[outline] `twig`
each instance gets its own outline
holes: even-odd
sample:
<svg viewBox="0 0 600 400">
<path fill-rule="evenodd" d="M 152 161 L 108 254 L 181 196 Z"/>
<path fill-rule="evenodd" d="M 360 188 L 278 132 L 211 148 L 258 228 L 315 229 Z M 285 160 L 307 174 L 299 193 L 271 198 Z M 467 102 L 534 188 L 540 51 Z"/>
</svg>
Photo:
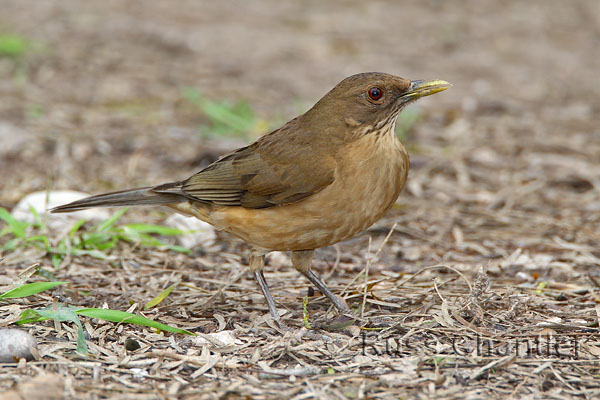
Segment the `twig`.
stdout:
<svg viewBox="0 0 600 400">
<path fill-rule="evenodd" d="M 481 376 L 487 371 L 491 369 L 500 369 L 505 367 L 511 364 L 516 360 L 517 356 L 515 353 L 510 355 L 506 356 L 491 362 L 480 368 L 474 371 L 469 378 L 471 380 L 475 380 Z"/>
</svg>

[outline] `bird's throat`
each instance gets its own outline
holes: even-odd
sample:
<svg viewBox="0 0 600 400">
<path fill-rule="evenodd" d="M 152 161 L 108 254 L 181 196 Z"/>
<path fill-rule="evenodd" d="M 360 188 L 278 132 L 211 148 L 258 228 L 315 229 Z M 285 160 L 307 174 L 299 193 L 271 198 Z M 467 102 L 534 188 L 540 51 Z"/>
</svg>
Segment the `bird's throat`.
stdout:
<svg viewBox="0 0 600 400">
<path fill-rule="evenodd" d="M 377 139 L 385 137 L 389 135 L 395 138 L 395 125 L 399 114 L 401 110 L 400 109 L 371 124 L 366 124 L 349 117 L 344 120 L 347 126 L 353 130 L 353 140 L 359 139 L 365 136 L 372 136 Z"/>
</svg>

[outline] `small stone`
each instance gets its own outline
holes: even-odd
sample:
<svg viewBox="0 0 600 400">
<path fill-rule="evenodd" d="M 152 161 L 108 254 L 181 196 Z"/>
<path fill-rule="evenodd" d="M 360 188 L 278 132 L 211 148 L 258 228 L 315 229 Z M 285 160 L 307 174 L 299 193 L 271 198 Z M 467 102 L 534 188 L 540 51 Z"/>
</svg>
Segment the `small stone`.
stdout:
<svg viewBox="0 0 600 400">
<path fill-rule="evenodd" d="M 234 331 L 221 331 L 219 332 L 206 334 L 202 336 L 199 336 L 192 338 L 197 346 L 212 345 L 216 347 L 216 343 L 220 343 L 224 346 L 235 346 L 243 344 L 243 342 L 236 338 Z M 210 341 L 211 338 L 216 340 L 214 341 Z"/>
<path fill-rule="evenodd" d="M 17 362 L 23 358 L 29 360 L 33 359 L 31 348 L 37 349 L 37 343 L 34 337 L 27 332 L 17 329 L 0 329 L 0 362 L 7 363 Z"/>
<path fill-rule="evenodd" d="M 125 341 L 125 346 L 126 350 L 130 351 L 134 351 L 140 348 L 141 348 L 141 346 L 137 340 L 129 338 L 128 337 Z"/>
<path fill-rule="evenodd" d="M 87 197 L 89 194 L 81 192 L 68 190 L 57 190 L 55 191 L 40 191 L 31 193 L 22 198 L 12 211 L 12 215 L 18 220 L 31 223 L 35 222 L 35 218 L 31 211 L 31 207 L 41 216 L 51 208 Z M 60 229 L 70 224 L 75 221 L 82 219 L 89 221 L 103 221 L 109 218 L 110 214 L 106 209 L 96 208 L 69 213 L 53 214 L 49 219 L 49 225 L 54 229 Z"/>
<path fill-rule="evenodd" d="M 360 364 L 367 364 L 372 362 L 373 361 L 370 357 L 363 355 L 358 355 L 354 357 L 352 361 L 355 363 Z"/>
<path fill-rule="evenodd" d="M 165 225 L 184 231 L 184 234 L 177 238 L 180 244 L 185 247 L 190 249 L 197 246 L 205 247 L 209 247 L 214 244 L 216 237 L 215 229 L 209 224 L 195 217 L 187 217 L 180 214 L 173 214 L 165 221 Z"/>
<path fill-rule="evenodd" d="M 288 267 L 292 265 L 291 258 L 284 252 L 276 251 L 272 251 L 268 256 L 268 265 L 269 265 L 275 268 Z"/>
</svg>

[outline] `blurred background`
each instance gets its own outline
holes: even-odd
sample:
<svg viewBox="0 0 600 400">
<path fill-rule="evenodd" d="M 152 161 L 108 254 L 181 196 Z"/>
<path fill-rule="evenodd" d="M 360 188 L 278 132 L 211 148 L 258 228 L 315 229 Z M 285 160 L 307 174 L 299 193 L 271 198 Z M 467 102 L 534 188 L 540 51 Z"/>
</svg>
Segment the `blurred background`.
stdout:
<svg viewBox="0 0 600 400">
<path fill-rule="evenodd" d="M 75 189 L 92 193 L 127 187 L 155 184 L 185 178 L 229 150 L 249 142 L 304 111 L 343 78 L 364 71 L 383 71 L 411 79 L 444 79 L 455 85 L 450 91 L 422 100 L 401 115 L 397 132 L 412 153 L 411 181 L 399 201 L 396 221 L 440 240 L 465 241 L 465 235 L 492 228 L 495 239 L 513 239 L 515 230 L 532 240 L 547 235 L 586 242 L 598 241 L 600 158 L 600 3 L 594 0 L 492 1 L 256 1 L 69 1 L 1 0 L 0 25 L 0 206 L 10 209 L 28 192 L 48 189 Z M 488 224 L 489 213 L 513 219 Z M 467 222 L 474 209 L 482 220 Z M 411 209 L 411 221 L 402 209 Z M 503 249 L 518 245 L 500 244 Z"/>
</svg>

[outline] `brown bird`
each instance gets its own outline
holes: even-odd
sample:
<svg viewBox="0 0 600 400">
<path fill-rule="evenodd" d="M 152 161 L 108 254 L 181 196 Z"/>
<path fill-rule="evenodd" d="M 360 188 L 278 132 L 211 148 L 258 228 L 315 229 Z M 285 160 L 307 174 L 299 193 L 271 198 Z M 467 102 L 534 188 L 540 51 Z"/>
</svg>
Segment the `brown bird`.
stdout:
<svg viewBox="0 0 600 400">
<path fill-rule="evenodd" d="M 69 212 L 88 208 L 137 205 L 164 205 L 180 213 L 196 217 L 251 244 L 249 265 L 266 299 L 271 315 L 278 324 L 283 327 L 279 314 L 263 274 L 264 258 L 269 251 L 291 251 L 292 266 L 304 275 L 332 302 L 342 315 L 352 315 L 345 301 L 334 294 L 310 268 L 315 249 L 342 241 L 367 228 L 383 216 L 395 202 L 406 181 L 409 168 L 409 156 L 394 132 L 397 116 L 407 104 L 419 98 L 443 91 L 452 85 L 444 81 L 412 81 L 384 73 L 362 73 L 345 78 L 308 111 L 251 144 L 227 155 L 185 180 L 148 187 L 96 195 L 54 208 L 51 212 Z"/>
</svg>

